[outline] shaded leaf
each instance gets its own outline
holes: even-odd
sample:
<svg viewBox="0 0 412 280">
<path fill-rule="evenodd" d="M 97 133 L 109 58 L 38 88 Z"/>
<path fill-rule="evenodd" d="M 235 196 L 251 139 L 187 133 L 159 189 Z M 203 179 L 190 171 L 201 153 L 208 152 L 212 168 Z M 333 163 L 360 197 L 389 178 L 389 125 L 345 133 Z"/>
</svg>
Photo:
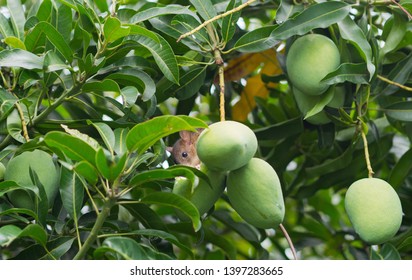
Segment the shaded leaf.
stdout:
<svg viewBox="0 0 412 280">
<path fill-rule="evenodd" d="M 390 105 L 383 109 L 383 110 L 387 116 L 396 120 L 398 120 L 408 122 L 412 122 L 412 101 L 405 101 L 403 102 L 398 102 Z"/>
<path fill-rule="evenodd" d="M 372 60 L 372 49 L 365 35 L 360 27 L 348 16 L 338 23 L 338 25 L 341 36 L 346 40 L 347 40 L 355 46 L 366 63 L 367 68 L 369 73 L 369 81 L 373 76 L 376 68 Z"/>
<path fill-rule="evenodd" d="M 153 229 L 139 229 L 141 230 L 136 230 L 132 232 L 132 233 L 145 236 L 154 237 L 160 238 L 166 240 L 175 245 L 186 252 L 187 253 L 193 258 L 194 256 L 192 250 L 188 247 L 182 243 L 173 235 L 167 232 L 159 230 Z"/>
<path fill-rule="evenodd" d="M 61 168 L 60 189 L 60 195 L 62 199 L 63 205 L 66 210 L 72 219 L 77 220 L 80 216 L 80 211 L 83 206 L 84 188 L 83 184 L 77 174 L 65 168 Z"/>
<path fill-rule="evenodd" d="M 157 204 L 172 207 L 180 211 L 184 214 L 188 216 L 192 222 L 194 230 L 197 231 L 201 228 L 201 224 L 200 217 L 199 213 L 195 205 L 193 205 L 190 201 L 183 197 L 179 195 L 172 193 L 161 192 L 152 193 L 147 195 L 141 199 L 141 202 L 147 204 Z"/>
</svg>

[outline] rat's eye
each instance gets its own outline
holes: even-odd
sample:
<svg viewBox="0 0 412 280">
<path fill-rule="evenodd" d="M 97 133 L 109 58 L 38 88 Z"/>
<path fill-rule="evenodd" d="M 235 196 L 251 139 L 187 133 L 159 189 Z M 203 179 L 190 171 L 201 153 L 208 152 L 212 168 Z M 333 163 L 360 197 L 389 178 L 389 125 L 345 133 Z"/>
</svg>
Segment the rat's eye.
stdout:
<svg viewBox="0 0 412 280">
<path fill-rule="evenodd" d="M 189 155 L 188 154 L 187 152 L 182 152 L 182 157 L 185 158 Z"/>
</svg>

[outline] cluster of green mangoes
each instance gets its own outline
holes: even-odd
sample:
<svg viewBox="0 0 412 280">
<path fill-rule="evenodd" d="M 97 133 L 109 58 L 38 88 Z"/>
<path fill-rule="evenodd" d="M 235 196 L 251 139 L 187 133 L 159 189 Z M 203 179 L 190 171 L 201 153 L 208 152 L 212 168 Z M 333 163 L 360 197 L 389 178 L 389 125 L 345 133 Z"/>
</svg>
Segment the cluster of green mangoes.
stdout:
<svg viewBox="0 0 412 280">
<path fill-rule="evenodd" d="M 304 116 L 310 111 L 327 95 L 332 97 L 326 106 L 336 108 L 343 106 L 345 97 L 344 89 L 340 86 L 330 86 L 322 82 L 323 77 L 337 69 L 340 63 L 340 53 L 333 41 L 324 35 L 316 34 L 307 34 L 295 40 L 289 48 L 286 59 L 287 73 L 298 108 Z M 371 244 L 381 244 L 393 237 L 399 229 L 402 221 L 402 209 L 399 197 L 396 192 L 388 183 L 381 179 L 371 178 L 366 178 L 354 182 L 349 188 L 345 197 L 345 207 L 349 218 L 357 234 L 365 241 Z M 323 110 L 305 119 L 310 123 L 319 125 L 331 122 Z"/>
<path fill-rule="evenodd" d="M 323 35 L 317 34 L 307 34 L 295 40 L 289 48 L 286 59 L 286 67 L 288 77 L 292 86 L 292 91 L 298 107 L 302 114 L 306 116 L 308 112 L 327 96 L 330 97 L 326 107 L 337 108 L 344 106 L 345 92 L 343 86 L 330 86 L 322 82 L 322 79 L 331 72 L 337 69 L 340 64 L 340 54 L 338 49 L 332 40 Z M 323 110 L 305 119 L 310 123 L 317 125 L 322 125 L 331 121 Z"/>
<path fill-rule="evenodd" d="M 210 210 L 226 188 L 228 197 L 234 210 L 248 223 L 260 228 L 275 228 L 283 221 L 285 210 L 282 191 L 279 179 L 274 169 L 264 160 L 254 157 L 258 146 L 256 137 L 253 131 L 244 124 L 233 121 L 223 121 L 212 124 L 200 134 L 196 144 L 197 155 L 201 162 L 201 169 L 209 177 L 211 185 L 201 180 L 192 192 L 188 181 L 183 178 L 177 178 L 173 192 L 181 194 L 190 199 L 193 204 L 197 207 L 201 215 Z"/>
<path fill-rule="evenodd" d="M 9 160 L 6 167 L 0 167 L 0 179 L 16 182 L 20 187 L 26 187 L 35 191 L 35 189 L 31 187 L 40 184 L 43 186 L 48 201 L 48 205 L 52 206 L 59 188 L 59 183 L 60 173 L 53 160 L 52 156 L 43 150 L 36 149 L 32 151 L 26 151 L 13 157 L 13 158 Z M 44 203 L 40 200 L 40 195 L 34 195 L 34 192 L 27 191 L 22 189 L 18 189 L 7 193 L 8 198 L 14 207 L 35 210 L 36 200 L 40 203 Z"/>
</svg>

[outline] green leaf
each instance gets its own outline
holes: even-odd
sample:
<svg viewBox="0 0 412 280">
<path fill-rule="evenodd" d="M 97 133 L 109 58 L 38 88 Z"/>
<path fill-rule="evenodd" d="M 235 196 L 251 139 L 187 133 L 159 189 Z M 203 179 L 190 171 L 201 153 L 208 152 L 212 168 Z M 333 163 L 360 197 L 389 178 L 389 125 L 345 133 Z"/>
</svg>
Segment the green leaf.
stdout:
<svg viewBox="0 0 412 280">
<path fill-rule="evenodd" d="M 405 36 L 407 29 L 407 25 L 408 21 L 406 17 L 405 16 L 395 12 L 392 15 L 393 20 L 388 20 L 385 26 L 390 23 L 391 27 L 389 32 L 388 30 L 388 35 L 384 40 L 385 44 L 379 51 L 379 60 L 382 61 L 386 54 L 390 53 L 391 51 L 395 50 Z"/>
<path fill-rule="evenodd" d="M 372 49 L 365 35 L 362 30 L 351 18 L 352 17 L 347 16 L 342 20 L 338 22 L 339 30 L 342 38 L 348 41 L 355 46 L 359 53 L 366 63 L 369 74 L 369 80 L 372 78 L 375 72 L 376 68 L 372 60 L 373 58 Z"/>
<path fill-rule="evenodd" d="M 412 51 L 409 55 L 399 62 L 396 65 L 389 73 L 386 78 L 390 80 L 399 84 L 404 84 L 408 81 L 410 74 L 412 71 Z M 378 86 L 374 90 L 377 94 L 382 95 L 390 95 L 398 91 L 400 88 L 395 85 L 390 84 L 380 80 Z"/>
<path fill-rule="evenodd" d="M 217 13 L 215 8 L 210 0 L 190 0 L 191 4 L 195 7 L 196 11 L 205 21 L 217 16 Z"/>
<path fill-rule="evenodd" d="M 98 8 L 101 12 L 107 12 L 109 11 L 109 7 L 107 1 L 108 0 L 94 0 L 94 2 Z"/>
<path fill-rule="evenodd" d="M 264 27 L 258 28 L 247 33 L 240 38 L 235 44 L 233 48 L 234 49 L 240 52 L 258 52 L 274 47 L 279 41 L 267 40 L 267 39 L 278 26 L 266 26 Z"/>
<path fill-rule="evenodd" d="M 164 38 L 157 34 L 142 27 L 138 26 L 131 26 L 131 30 L 130 35 L 140 35 L 138 36 L 131 36 L 131 39 L 140 44 L 148 50 L 152 55 L 156 63 L 159 67 L 160 71 L 164 74 L 166 78 L 173 82 L 178 83 L 179 77 L 179 69 L 175 55 L 170 45 Z"/>
<path fill-rule="evenodd" d="M 330 87 L 326 92 L 327 93 L 322 94 L 321 98 L 319 100 L 313 108 L 307 112 L 304 118 L 305 119 L 315 115 L 323 110 L 326 105 L 333 99 L 335 91 L 334 87 Z"/>
<path fill-rule="evenodd" d="M 193 258 L 194 256 L 192 250 L 188 247 L 182 243 L 173 235 L 167 232 L 159 230 L 153 229 L 139 229 L 141 230 L 136 230 L 130 233 L 132 233 L 143 236 L 156 237 L 165 240 L 175 245 L 179 248 L 183 250 L 189 255 Z"/>
<path fill-rule="evenodd" d="M 73 53 L 70 47 L 65 40 L 65 38 L 58 32 L 54 26 L 47 22 L 39 22 L 26 36 L 24 42 L 26 46 L 27 50 L 34 52 L 38 46 L 39 38 L 45 34 L 48 39 L 53 45 L 63 56 L 68 62 L 72 62 L 73 58 Z"/>
<path fill-rule="evenodd" d="M 240 12 L 233 13 L 223 18 L 222 23 L 222 40 L 227 43 L 233 36 L 235 32 L 236 28 L 236 23 L 238 20 L 240 16 L 241 12 L 239 11 Z M 231 0 L 227 6 L 226 11 L 232 10 L 241 4 L 241 1 L 235 0 Z"/>
<path fill-rule="evenodd" d="M 185 167 L 173 167 L 175 168 L 163 169 L 155 169 L 142 172 L 133 177 L 129 182 L 129 186 L 137 186 L 148 182 L 165 180 L 166 179 L 172 179 L 179 176 L 185 177 L 190 180 L 192 184 L 195 182 L 196 178 L 195 174 L 189 168 Z"/>
<path fill-rule="evenodd" d="M 147 205 L 139 203 L 126 203 L 122 205 L 128 210 L 130 214 L 138 220 L 146 228 L 155 229 L 164 231 L 168 230 L 164 223 L 161 217 L 153 210 Z"/>
<path fill-rule="evenodd" d="M 7 6 L 10 13 L 10 17 L 11 21 L 14 31 L 15 36 L 20 39 L 23 40 L 24 36 L 24 25 L 26 21 L 25 14 L 23 7 L 20 0 L 8 0 L 7 2 Z"/>
<path fill-rule="evenodd" d="M 57 53 L 53 51 L 49 51 L 45 56 L 44 61 L 44 68 L 46 72 L 47 73 L 59 71 L 64 69 L 68 69 L 71 68 L 70 65 L 66 64 L 60 57 Z"/>
<path fill-rule="evenodd" d="M 181 35 L 193 29 L 201 24 L 196 18 L 189 15 L 178 15 L 172 19 L 169 17 L 154 18 L 150 19 L 150 22 L 153 26 L 155 28 L 177 40 Z M 203 28 L 196 33 L 196 39 L 194 39 L 190 36 L 181 40 L 180 42 L 187 46 L 192 50 L 198 51 L 202 51 L 200 41 L 206 45 L 209 39 L 207 33 Z"/>
<path fill-rule="evenodd" d="M 111 153 L 112 154 L 114 154 L 115 140 L 115 135 L 113 131 L 110 126 L 105 123 L 95 123 L 93 122 L 88 120 L 87 123 L 90 125 L 94 126 L 95 128 L 98 132 L 101 138 Z"/>
<path fill-rule="evenodd" d="M 97 93 L 112 92 L 116 94 L 116 96 L 120 95 L 121 90 L 120 89 L 119 85 L 114 81 L 110 79 L 105 79 L 102 81 L 92 81 L 88 82 L 83 85 L 82 90 L 84 92 L 93 92 Z"/>
<path fill-rule="evenodd" d="M 97 168 L 102 175 L 108 180 L 113 181 L 119 177 L 125 168 L 126 164 L 127 157 L 127 153 L 118 158 L 114 158 L 114 155 L 110 156 L 111 158 L 106 157 L 104 150 L 101 148 L 97 150 L 96 157 L 96 164 Z"/>
<path fill-rule="evenodd" d="M 193 17 L 197 17 L 195 13 L 194 13 L 186 6 L 177 5 L 173 4 L 170 4 L 164 7 L 155 7 L 144 10 L 141 12 L 139 12 L 130 19 L 130 23 L 136 24 L 153 18 L 172 14 L 172 15 L 179 14 L 187 14 L 192 16 Z"/>
<path fill-rule="evenodd" d="M 41 257 L 39 257 L 39 259 L 52 260 L 57 260 L 59 259 L 71 249 L 73 243 L 76 238 L 67 237 L 63 236 L 65 237 L 60 237 L 56 239 L 52 242 L 48 244 L 48 251 L 43 253 L 45 254 Z"/>
<path fill-rule="evenodd" d="M 343 2 L 331 1 L 312 5 L 294 17 L 289 19 L 274 30 L 266 40 L 276 42 L 279 40 L 283 40 L 295 35 L 303 35 L 316 28 L 325 28 L 345 18 L 349 13 L 351 6 Z"/>
<path fill-rule="evenodd" d="M 115 41 L 128 35 L 129 35 L 130 31 L 130 27 L 128 26 L 122 26 L 122 25 L 119 19 L 113 17 L 109 17 L 105 20 L 107 21 L 104 23 L 103 31 L 105 38 L 105 42 L 107 43 L 111 43 Z"/>
<path fill-rule="evenodd" d="M 341 83 L 350 82 L 356 84 L 368 84 L 368 76 L 366 67 L 366 63 L 343 63 L 334 71 L 330 73 L 320 81 L 330 85 Z"/>
<path fill-rule="evenodd" d="M 122 155 L 127 152 L 126 139 L 129 129 L 127 128 L 118 128 L 114 130 L 115 142 L 115 144 L 113 148 L 117 155 Z"/>
<path fill-rule="evenodd" d="M 190 201 L 183 197 L 179 195 L 173 193 L 159 192 L 149 194 L 141 199 L 141 202 L 147 204 L 158 204 L 175 208 L 179 210 L 189 217 L 191 220 L 195 231 L 198 231 L 201 227 L 200 215 L 195 205 L 193 205 Z"/>
<path fill-rule="evenodd" d="M 86 142 L 78 138 L 59 131 L 54 131 L 47 133 L 44 139 L 45 143 L 52 149 L 65 154 L 69 158 L 73 160 L 80 161 L 84 160 L 91 164 L 91 165 L 95 166 L 95 160 L 96 152 L 95 148 L 91 146 Z"/>
<path fill-rule="evenodd" d="M 389 243 L 385 243 L 379 251 L 380 252 L 376 252 L 374 249 L 372 252 L 372 260 L 401 260 L 401 257 L 399 253 L 395 247 L 393 245 Z"/>
<path fill-rule="evenodd" d="M 4 13 L 0 13 L 0 34 L 5 38 L 13 36 L 15 37 L 14 31 L 13 30 L 10 25 L 8 19 L 2 14 Z"/>
<path fill-rule="evenodd" d="M 26 50 L 25 44 L 18 38 L 14 36 L 9 36 L 4 39 L 4 42 L 12 48 Z"/>
<path fill-rule="evenodd" d="M 279 123 L 268 126 L 261 128 L 255 129 L 254 131 L 256 135 L 259 140 L 270 140 L 283 139 L 296 134 L 302 133 L 304 129 L 302 120 L 301 116 L 296 118 L 292 119 Z"/>
<path fill-rule="evenodd" d="M 162 138 L 182 130 L 186 130 L 195 131 L 196 128 L 203 128 L 207 127 L 207 124 L 200 120 L 193 118 L 185 116 L 178 116 L 167 115 L 163 116 L 159 116 L 145 122 L 138 124 L 131 129 L 128 134 L 126 138 L 126 144 L 130 152 L 131 151 L 136 151 L 140 154 L 144 153 L 149 147 Z"/>
<path fill-rule="evenodd" d="M 282 23 L 292 17 L 295 13 L 300 12 L 304 9 L 304 5 L 297 5 L 292 2 L 294 1 L 288 0 L 281 0 L 280 5 L 276 13 L 276 22 L 281 23 Z"/>
<path fill-rule="evenodd" d="M 8 115 L 14 108 L 15 103 L 18 101 L 18 98 L 13 95 L 9 92 L 1 88 L 0 89 L 0 121 L 6 118 Z"/>
<path fill-rule="evenodd" d="M 180 100 L 185 100 L 193 96 L 198 93 L 200 89 L 204 84 L 206 76 L 206 67 L 198 67 L 193 69 L 192 69 L 183 75 L 179 83 L 181 85 L 174 91 L 168 92 L 169 96 L 174 96 Z"/>
<path fill-rule="evenodd" d="M 407 177 L 411 174 L 412 170 L 412 149 L 409 149 L 406 153 L 405 152 L 393 168 L 388 178 L 388 182 L 393 188 L 398 189 L 403 183 Z"/>
<path fill-rule="evenodd" d="M 20 49 L 6 49 L 0 52 L 0 67 L 18 67 L 26 69 L 43 69 L 43 58 L 39 57 L 33 53 Z"/>
<path fill-rule="evenodd" d="M 403 102 L 398 102 L 390 105 L 383 109 L 383 110 L 387 116 L 396 120 L 408 122 L 412 122 L 412 101 L 401 101 Z"/>
<path fill-rule="evenodd" d="M 340 155 L 338 157 L 325 160 L 325 162 L 321 163 L 321 164 L 306 168 L 305 170 L 307 174 L 314 178 L 318 176 L 319 176 L 341 170 L 345 168 L 350 165 L 353 158 L 354 148 L 354 144 L 347 149 Z"/>
<path fill-rule="evenodd" d="M 14 225 L 7 225 L 0 228 L 0 246 L 9 246 L 14 240 L 25 237 L 29 237 L 35 240 L 44 247 L 47 241 L 47 234 L 43 228 L 39 225 L 35 224 L 31 224 L 27 226 L 22 230 L 18 227 Z"/>
<path fill-rule="evenodd" d="M 60 193 L 62 200 L 63 206 L 73 220 L 78 220 L 80 216 L 80 211 L 83 206 L 84 192 L 84 187 L 82 182 L 76 173 L 71 171 L 66 168 L 61 168 L 60 189 Z"/>
<path fill-rule="evenodd" d="M 9 113 L 9 114 L 7 118 L 7 130 L 10 136 L 11 136 L 17 141 L 21 143 L 26 143 L 26 139 L 23 137 L 22 130 L 22 122 L 19 114 L 16 108 Z M 25 119 L 27 122 L 26 118 Z"/>
<path fill-rule="evenodd" d="M 151 77 L 147 73 L 142 71 L 138 69 L 123 69 L 106 77 L 107 79 L 111 79 L 121 84 L 128 85 L 133 85 L 139 89 L 141 93 L 143 102 L 145 102 L 151 99 L 154 95 L 156 91 L 156 87 L 155 83 Z"/>
<path fill-rule="evenodd" d="M 22 231 L 20 228 L 14 225 L 7 225 L 0 228 L 0 246 L 4 246 L 2 247 L 8 246 L 16 239 L 17 239 L 19 235 Z"/>
<path fill-rule="evenodd" d="M 101 246 L 97 248 L 94 252 L 94 257 L 97 259 L 101 259 L 105 256 L 112 255 L 111 259 L 112 258 L 119 260 L 147 260 L 151 259 L 142 246 L 134 240 L 130 238 L 126 237 L 117 237 L 110 237 L 105 239 Z"/>
<path fill-rule="evenodd" d="M 94 165 L 86 161 L 78 161 L 73 167 L 77 174 L 84 177 L 91 185 L 95 185 L 98 181 L 98 173 Z"/>
</svg>

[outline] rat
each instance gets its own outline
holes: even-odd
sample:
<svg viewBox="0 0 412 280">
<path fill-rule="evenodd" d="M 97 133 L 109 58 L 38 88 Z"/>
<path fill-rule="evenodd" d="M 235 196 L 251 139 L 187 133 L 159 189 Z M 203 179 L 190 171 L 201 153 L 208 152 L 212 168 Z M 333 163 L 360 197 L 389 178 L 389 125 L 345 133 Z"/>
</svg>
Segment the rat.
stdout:
<svg viewBox="0 0 412 280">
<path fill-rule="evenodd" d="M 198 138 L 200 134 L 204 129 L 197 129 L 197 132 L 188 131 L 184 130 L 179 132 L 180 139 L 179 139 L 174 143 L 173 147 L 167 147 L 167 151 L 171 152 L 173 158 L 176 163 L 197 168 L 200 168 L 200 160 L 197 155 L 196 147 L 196 143 Z"/>
</svg>

